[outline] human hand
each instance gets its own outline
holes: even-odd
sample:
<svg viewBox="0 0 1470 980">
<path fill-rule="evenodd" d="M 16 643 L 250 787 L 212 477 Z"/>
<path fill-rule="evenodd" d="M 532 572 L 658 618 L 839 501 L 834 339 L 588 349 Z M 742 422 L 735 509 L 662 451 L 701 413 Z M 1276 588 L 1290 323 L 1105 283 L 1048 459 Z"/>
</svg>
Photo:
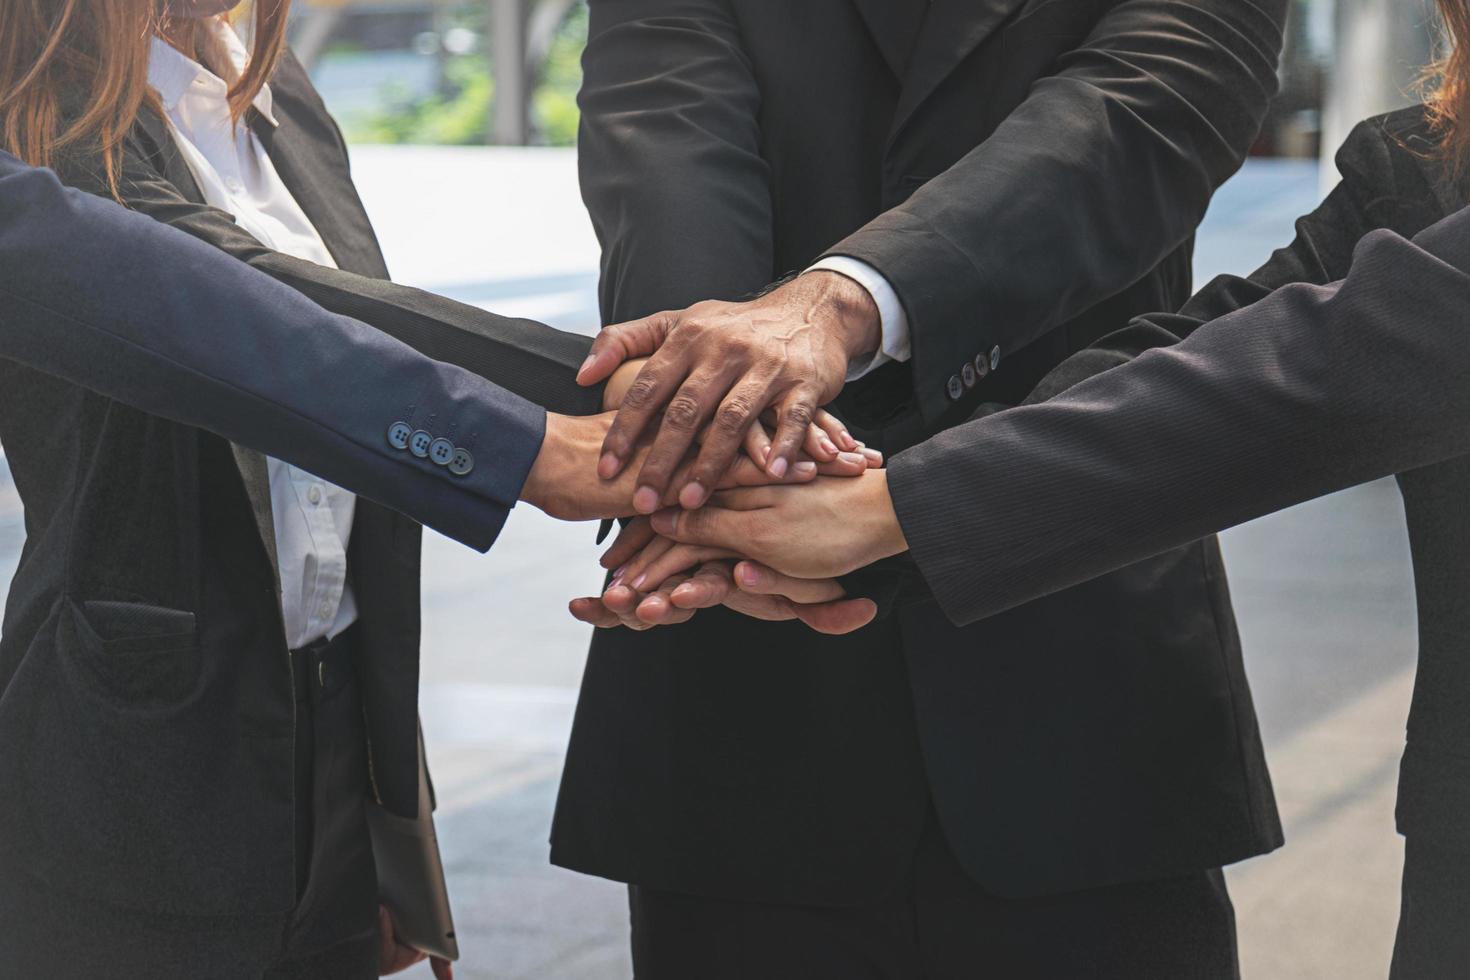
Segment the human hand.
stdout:
<svg viewBox="0 0 1470 980">
<path fill-rule="evenodd" d="M 597 477 L 596 460 L 613 419 L 612 413 L 586 417 L 569 417 L 552 413 L 548 414 L 543 444 L 522 489 L 520 498 L 559 519 L 575 521 L 609 517 L 632 516 L 635 472 L 632 468 L 611 482 Z M 780 479 L 775 478 L 747 456 L 739 456 L 719 479 L 718 486 L 726 488 L 809 482 L 820 473 L 836 476 L 853 476 L 865 471 L 868 459 L 860 453 L 842 453 L 830 464 L 801 459 Z M 672 491 L 663 503 L 672 506 L 676 501 Z M 637 449 L 637 456 L 648 453 L 648 446 Z M 685 471 L 693 465 L 691 459 L 682 466 Z"/>
<path fill-rule="evenodd" d="M 838 576 L 909 549 L 888 492 L 886 470 L 870 469 L 858 478 L 841 480 L 820 479 L 805 487 L 762 487 L 717 492 L 708 507 L 690 511 L 671 509 L 655 514 L 649 522 L 653 530 L 667 539 L 704 550 L 708 558 L 737 553 L 789 576 L 810 580 Z M 658 556 L 645 573 L 645 589 L 672 565 L 664 556 Z M 615 544 L 612 554 L 615 560 L 624 558 L 624 550 Z"/>
<path fill-rule="evenodd" d="M 761 570 L 764 580 L 754 578 L 756 566 L 750 562 L 710 561 L 687 574 L 673 575 L 649 593 L 640 593 L 625 583 L 612 586 L 600 597 L 575 598 L 569 606 L 573 616 L 599 628 L 626 627 L 639 630 L 685 622 L 699 610 L 721 605 L 744 615 L 766 621 L 800 620 L 815 631 L 834 635 L 851 632 L 869 623 L 876 614 L 876 604 L 867 599 L 846 599 L 842 587 L 834 580 L 797 580 Z M 744 578 L 750 577 L 749 589 Z"/>
<path fill-rule="evenodd" d="M 437 980 L 453 980 L 453 965 L 449 961 L 428 956 L 422 952 L 398 942 L 392 915 L 386 906 L 379 905 L 380 956 L 380 976 L 387 976 L 401 972 L 429 958 L 432 971 Z"/>
<path fill-rule="evenodd" d="M 869 466 L 882 466 L 882 454 L 869 448 L 852 437 L 840 419 L 823 409 L 818 411 L 802 443 L 801 450 L 805 456 L 818 463 L 835 463 L 843 452 L 856 452 L 865 456 Z M 620 406 L 649 359 L 641 358 L 627 361 L 618 366 L 604 388 L 602 408 L 604 412 L 614 411 Z M 745 454 L 764 466 L 772 444 L 772 434 L 763 420 L 750 424 L 742 443 Z M 707 441 L 710 432 L 707 426 L 699 441 Z"/>
<path fill-rule="evenodd" d="M 879 312 L 870 295 L 858 283 L 830 271 L 805 273 L 766 295 L 746 303 L 708 302 L 606 328 L 598 337 L 577 379 L 586 386 L 603 381 L 629 358 L 652 355 L 627 392 L 605 441 L 597 472 L 605 479 L 614 479 L 635 463 L 634 453 L 644 432 L 662 418 L 652 447 L 639 469 L 635 502 L 638 512 L 652 513 L 673 489 L 681 506 L 695 509 L 703 504 L 739 450 L 751 426 L 769 407 L 775 411 L 776 433 L 764 466 L 777 479 L 793 465 L 820 409 L 842 389 L 850 360 L 877 348 L 880 334 Z M 684 458 L 706 424 L 710 430 L 693 467 L 681 473 Z M 842 450 L 855 451 L 857 441 L 840 428 L 833 441 Z"/>
</svg>

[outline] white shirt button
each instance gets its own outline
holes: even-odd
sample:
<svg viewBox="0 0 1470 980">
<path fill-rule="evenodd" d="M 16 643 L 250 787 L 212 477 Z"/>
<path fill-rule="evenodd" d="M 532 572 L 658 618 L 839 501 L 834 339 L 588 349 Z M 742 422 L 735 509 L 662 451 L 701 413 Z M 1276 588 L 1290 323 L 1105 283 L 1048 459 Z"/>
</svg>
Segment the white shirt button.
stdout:
<svg viewBox="0 0 1470 980">
<path fill-rule="evenodd" d="M 319 614 L 324 619 L 332 615 L 333 611 L 332 605 L 328 602 L 323 602 L 319 608 Z"/>
<path fill-rule="evenodd" d="M 312 485 L 307 492 L 307 499 L 313 505 L 319 505 L 323 499 L 323 495 L 321 487 L 317 485 Z"/>
</svg>

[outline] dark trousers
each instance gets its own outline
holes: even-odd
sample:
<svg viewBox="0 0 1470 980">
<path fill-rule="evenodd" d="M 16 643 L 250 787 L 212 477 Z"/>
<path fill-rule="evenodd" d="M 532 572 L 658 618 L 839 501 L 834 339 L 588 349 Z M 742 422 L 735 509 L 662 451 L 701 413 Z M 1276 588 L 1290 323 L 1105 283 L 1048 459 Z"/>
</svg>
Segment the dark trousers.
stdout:
<svg viewBox="0 0 1470 980">
<path fill-rule="evenodd" d="M 1406 842 L 1400 918 L 1391 971 L 1391 980 L 1462 980 L 1470 975 L 1470 854 L 1445 848 L 1410 837 Z"/>
<path fill-rule="evenodd" d="M 298 654 L 298 822 L 311 829 L 296 846 L 309 848 L 309 862 L 299 883 L 300 901 L 288 917 L 216 918 L 162 916 L 95 902 L 86 897 L 54 892 L 42 881 L 0 864 L 0 977 L 93 980 L 365 980 L 377 977 L 376 880 L 363 810 L 368 781 L 361 703 L 352 671 L 351 630 L 337 643 Z"/>
<path fill-rule="evenodd" d="M 1170 879 L 1033 899 L 1005 899 L 989 894 L 960 869 L 932 816 L 911 869 L 890 899 L 875 907 L 809 908 L 752 904 L 690 897 L 633 886 L 630 890 L 634 964 L 636 980 L 961 980 L 1235 980 L 1239 977 L 1233 909 L 1222 876 L 1216 869 Z"/>
</svg>

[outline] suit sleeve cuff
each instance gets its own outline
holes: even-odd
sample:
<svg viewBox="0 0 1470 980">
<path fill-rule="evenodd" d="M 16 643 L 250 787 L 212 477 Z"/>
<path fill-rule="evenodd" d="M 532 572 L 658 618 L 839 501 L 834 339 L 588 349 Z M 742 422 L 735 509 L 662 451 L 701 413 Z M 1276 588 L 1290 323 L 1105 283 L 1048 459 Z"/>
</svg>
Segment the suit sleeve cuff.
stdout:
<svg viewBox="0 0 1470 980">
<path fill-rule="evenodd" d="M 907 314 L 895 290 L 882 273 L 866 262 L 851 257 L 833 255 L 821 259 L 806 271 L 829 271 L 837 273 L 855 281 L 869 293 L 879 311 L 881 336 L 879 349 L 871 355 L 853 360 L 850 364 L 846 380 L 851 383 L 890 361 L 907 362 L 911 356 L 909 324 Z"/>
</svg>

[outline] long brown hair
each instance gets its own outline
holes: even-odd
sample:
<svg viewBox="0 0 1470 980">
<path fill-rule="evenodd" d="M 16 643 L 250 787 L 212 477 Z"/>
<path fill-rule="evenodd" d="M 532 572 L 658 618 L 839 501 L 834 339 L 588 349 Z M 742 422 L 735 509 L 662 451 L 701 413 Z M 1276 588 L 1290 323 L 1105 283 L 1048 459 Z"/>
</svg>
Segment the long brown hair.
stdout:
<svg viewBox="0 0 1470 980">
<path fill-rule="evenodd" d="M 119 146 L 143 108 L 161 109 L 147 83 L 150 38 L 172 27 L 161 12 L 159 0 L 0 0 L 0 146 L 27 162 L 39 166 L 50 165 L 58 152 L 77 145 L 99 149 L 105 176 L 114 194 L 118 196 Z M 246 70 L 231 82 L 229 97 L 232 114 L 239 120 L 273 72 L 282 54 L 290 0 L 254 0 L 253 50 Z"/>
<path fill-rule="evenodd" d="M 1470 0 L 1437 0 L 1445 31 L 1446 52 L 1428 71 L 1425 99 L 1434 129 L 1440 136 L 1442 154 L 1457 178 L 1463 178 L 1470 163 Z"/>
</svg>

